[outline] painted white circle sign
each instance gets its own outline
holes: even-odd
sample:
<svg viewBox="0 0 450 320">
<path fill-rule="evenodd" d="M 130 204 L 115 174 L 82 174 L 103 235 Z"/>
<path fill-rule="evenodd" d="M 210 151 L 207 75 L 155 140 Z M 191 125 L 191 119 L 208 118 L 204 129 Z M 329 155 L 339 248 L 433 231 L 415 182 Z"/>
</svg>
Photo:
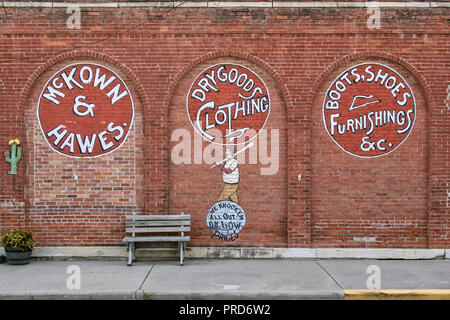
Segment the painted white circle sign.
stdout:
<svg viewBox="0 0 450 320">
<path fill-rule="evenodd" d="M 269 115 L 271 104 L 268 89 L 263 80 L 253 71 L 241 65 L 230 63 L 221 63 L 209 67 L 200 73 L 193 82 L 188 93 L 186 102 L 188 116 L 191 123 L 196 132 L 209 142 L 217 144 L 228 145 L 244 144 L 256 137 L 265 125 Z"/>
<path fill-rule="evenodd" d="M 211 232 L 213 233 L 212 238 L 216 238 L 225 241 L 234 241 L 239 237 L 238 235 L 245 225 L 246 221 L 245 212 L 239 204 L 235 202 L 227 200 L 223 200 L 216 203 L 210 208 L 207 214 L 206 223 Z"/>
<path fill-rule="evenodd" d="M 41 130 L 50 147 L 55 151 L 65 156 L 79 158 L 99 157 L 117 150 L 125 141 L 132 125 L 134 114 L 134 108 L 131 93 L 118 74 L 107 68 L 97 64 L 85 62 L 72 64 L 57 71 L 46 83 L 40 96 L 37 111 L 37 115 Z"/>
<path fill-rule="evenodd" d="M 390 67 L 379 63 L 369 62 L 353 66 L 340 74 L 332 83 L 326 93 L 323 105 L 323 119 L 326 130 L 335 143 L 346 152 L 357 157 L 372 158 L 387 155 L 398 147 L 407 139 L 413 128 L 416 115 L 416 104 L 414 95 L 409 85 L 401 75 Z"/>
</svg>

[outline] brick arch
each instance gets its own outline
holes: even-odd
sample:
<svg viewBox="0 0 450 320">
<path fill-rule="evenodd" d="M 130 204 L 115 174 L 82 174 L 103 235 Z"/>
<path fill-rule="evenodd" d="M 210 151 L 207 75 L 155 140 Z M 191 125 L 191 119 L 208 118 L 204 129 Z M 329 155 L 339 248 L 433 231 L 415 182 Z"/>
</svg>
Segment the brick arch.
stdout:
<svg viewBox="0 0 450 320">
<path fill-rule="evenodd" d="M 427 110 L 434 109 L 435 103 L 431 88 L 422 74 L 413 66 L 404 59 L 398 56 L 386 52 L 372 51 L 363 51 L 343 56 L 339 58 L 326 67 L 320 74 L 315 81 L 313 86 L 311 88 L 306 99 L 309 105 L 311 105 L 318 89 L 322 83 L 329 75 L 342 65 L 358 59 L 367 58 L 384 59 L 399 65 L 403 67 L 411 73 L 418 82 L 424 94 Z"/>
<path fill-rule="evenodd" d="M 66 60 L 81 58 L 85 57 L 88 58 L 94 58 L 108 63 L 116 67 L 124 73 L 133 84 L 143 104 L 147 106 L 148 102 L 147 95 L 141 82 L 132 70 L 118 60 L 108 55 L 98 52 L 90 50 L 75 50 L 77 51 L 68 52 L 60 54 L 50 59 L 45 63 L 41 65 L 30 75 L 23 88 L 17 103 L 17 108 L 23 120 L 25 104 L 28 97 L 33 88 L 35 81 L 48 69 L 56 64 Z"/>
<path fill-rule="evenodd" d="M 236 52 L 229 50 L 219 50 L 214 52 L 200 56 L 193 60 L 179 71 L 172 80 L 171 84 L 168 89 L 163 105 L 165 111 L 169 106 L 177 85 L 180 80 L 194 67 L 208 60 L 223 57 L 239 58 L 242 59 L 247 60 L 261 67 L 274 79 L 282 95 L 285 105 L 287 114 L 292 108 L 289 91 L 281 77 L 271 65 L 257 57 L 246 53 Z"/>
<path fill-rule="evenodd" d="M 117 60 L 111 57 L 101 53 L 90 51 L 75 51 L 56 56 L 38 67 L 29 77 L 20 95 L 17 108 L 19 110 L 18 115 L 19 122 L 22 123 L 21 132 L 22 139 L 24 140 L 24 150 L 26 155 L 32 150 L 33 146 L 28 145 L 29 141 L 27 138 L 28 133 L 26 124 L 30 119 L 30 113 L 36 105 L 30 105 L 30 99 L 34 99 L 34 95 L 42 90 L 39 86 L 51 69 L 78 61 L 90 61 L 105 65 L 110 69 L 118 73 L 122 79 L 127 85 L 130 91 L 134 93 L 134 99 L 135 116 L 133 124 L 135 128 L 135 138 L 138 137 L 139 141 L 145 140 L 141 131 L 145 132 L 146 106 L 148 100 L 143 86 L 139 79 L 130 68 Z M 136 163 L 134 167 L 135 172 L 135 176 L 129 175 L 137 187 L 139 191 L 135 192 L 135 200 L 136 205 L 133 207 L 134 203 L 129 206 L 130 210 L 145 210 L 145 174 L 144 165 L 140 165 L 139 170 L 136 170 Z M 35 206 L 30 203 L 30 199 L 35 197 L 28 196 L 26 191 L 30 184 L 25 174 L 20 182 L 23 186 L 23 193 L 20 195 L 23 200 L 25 208 L 23 214 L 24 225 L 28 227 L 32 226 Z M 109 232 L 109 239 L 104 241 L 117 241 L 116 239 L 110 240 L 118 235 L 113 232 L 122 217 L 119 215 L 127 209 L 123 209 L 118 205 L 119 208 L 117 212 L 113 212 L 111 227 L 107 232 Z M 26 158 L 25 170 L 32 171 L 34 176 L 34 164 L 29 163 L 27 158 L 31 158 L 29 154 Z M 145 155 L 145 144 L 138 144 Z M 41 237 L 41 241 L 47 241 L 42 238 L 42 230 L 36 231 Z M 139 159 L 139 164 L 145 163 L 144 156 Z M 139 113 L 139 126 L 136 119 Z M 138 173 L 142 173 L 137 179 Z M 59 214 L 56 211 L 51 214 Z M 80 204 L 80 208 L 84 207 Z"/>
<path fill-rule="evenodd" d="M 286 118 L 289 119 L 290 112 L 293 112 L 293 107 L 289 91 L 282 78 L 272 66 L 256 56 L 246 53 L 240 52 L 236 52 L 229 50 L 219 50 L 200 56 L 194 59 L 179 70 L 172 80 L 164 98 L 161 118 L 165 126 L 165 139 L 164 144 L 169 145 L 169 139 L 168 112 L 166 112 L 169 108 L 179 81 L 192 69 L 196 66 L 206 61 L 222 57 L 226 58 L 226 57 L 246 60 L 257 65 L 263 69 L 272 77 L 281 93 L 282 98 L 284 102 Z M 169 177 L 169 149 L 165 150 L 166 166 L 167 169 L 164 173 L 164 181 L 168 181 Z M 165 200 L 168 198 L 169 187 L 165 184 L 164 189 Z M 287 149 L 287 157 L 290 158 L 290 148 Z M 169 202 L 167 199 L 165 206 L 167 210 Z M 286 130 L 289 130 L 288 125 Z"/>
<path fill-rule="evenodd" d="M 19 122 L 23 123 L 25 116 L 25 108 L 29 95 L 32 93 L 34 84 L 48 69 L 64 61 L 68 61 L 72 59 L 87 58 L 93 58 L 108 63 L 123 72 L 131 82 L 137 92 L 143 106 L 142 112 L 144 121 L 144 134 L 145 132 L 145 125 L 146 113 L 145 105 L 148 105 L 148 98 L 141 81 L 132 70 L 118 60 L 108 55 L 98 52 L 90 50 L 75 50 L 75 51 L 63 53 L 53 57 L 35 69 L 33 73 L 28 78 L 20 94 L 16 107 L 19 117 Z M 21 199 L 25 200 L 25 189 L 26 179 L 25 175 L 21 177 L 20 185 L 21 183 L 23 187 L 22 189 Z M 23 139 L 26 147 L 26 141 L 24 140 L 25 130 L 23 124 L 21 127 L 20 139 Z"/>
<path fill-rule="evenodd" d="M 222 59 L 226 61 L 244 65 L 249 64 L 267 79 L 266 85 L 276 92 L 274 100 L 278 106 L 277 113 L 278 117 L 273 118 L 276 124 L 283 123 L 280 132 L 280 170 L 275 177 L 284 177 L 277 180 L 279 188 L 284 196 L 279 198 L 275 208 L 279 208 L 276 217 L 282 220 L 270 235 L 274 240 L 277 246 L 286 246 L 288 241 L 288 226 L 284 226 L 284 223 L 289 224 L 288 195 L 289 190 L 288 177 L 288 159 L 290 152 L 288 137 L 289 125 L 288 118 L 293 109 L 288 89 L 281 77 L 270 65 L 257 57 L 244 53 L 237 53 L 226 50 L 219 50 L 196 58 L 181 68 L 171 79 L 170 85 L 164 98 L 162 120 L 166 124 L 165 137 L 166 145 L 170 146 L 170 131 L 173 127 L 172 120 L 169 116 L 172 111 L 173 106 L 179 106 L 182 102 L 182 95 L 189 80 L 195 71 L 195 76 L 200 68 L 206 68 L 208 64 L 220 63 Z M 167 199 L 165 203 L 168 209 L 177 212 L 183 208 L 189 213 L 193 212 L 193 208 L 188 204 L 185 208 L 182 200 L 174 201 L 183 188 L 174 183 L 173 177 L 183 171 L 172 166 L 170 155 L 170 148 L 167 148 L 166 167 L 163 180 L 168 182 L 163 188 Z M 194 214 L 191 219 L 196 232 L 190 236 L 196 245 L 224 245 L 221 243 L 215 244 L 209 241 L 209 232 L 200 215 Z M 263 245 L 263 240 L 258 239 L 258 236 L 265 226 L 260 229 L 251 228 L 252 223 L 256 221 L 249 218 L 247 225 L 252 231 L 240 239 L 242 245 Z M 206 203 L 201 200 L 203 193 L 195 191 L 195 197 L 189 200 L 200 205 L 200 212 L 207 212 Z M 244 196 L 243 203 L 255 215 L 256 209 L 255 202 Z M 177 109 L 173 119 L 181 119 L 180 114 L 186 111 Z M 201 176 L 207 181 L 213 175 L 208 172 Z M 188 176 L 193 176 L 196 170 L 186 169 Z M 275 217 L 269 209 L 267 217 Z M 187 118 L 181 121 L 184 127 Z M 256 186 L 258 181 L 253 180 Z M 216 183 L 213 188 L 218 187 Z M 282 235 L 281 231 L 287 233 Z"/>
<path fill-rule="evenodd" d="M 434 218 L 430 204 L 430 199 L 432 199 L 432 194 L 431 190 L 432 186 L 430 182 L 432 178 L 432 164 L 430 159 L 435 151 L 431 146 L 431 129 L 430 122 L 432 110 L 435 110 L 436 102 L 431 88 L 427 81 L 417 68 L 404 59 L 396 55 L 390 53 L 370 50 L 367 50 L 342 56 L 326 66 L 316 79 L 307 95 L 306 100 L 310 108 L 308 111 L 312 119 L 314 103 L 321 87 L 330 75 L 337 70 L 345 65 L 349 67 L 352 62 L 363 59 L 368 59 L 372 58 L 376 60 L 383 60 L 403 68 L 413 77 L 416 82 L 416 86 L 418 90 L 423 98 L 426 117 L 425 121 L 426 127 L 424 134 L 427 144 L 425 148 L 426 152 L 425 161 L 426 195 L 427 199 L 425 207 L 426 211 L 427 228 L 426 237 L 427 248 L 433 240 L 433 234 L 432 236 L 429 229 L 433 227 L 430 221 Z M 309 163 L 310 170 L 314 164 L 312 163 L 313 142 L 311 139 L 310 150 L 311 157 Z M 310 132 L 312 138 L 313 129 L 310 123 Z"/>
</svg>

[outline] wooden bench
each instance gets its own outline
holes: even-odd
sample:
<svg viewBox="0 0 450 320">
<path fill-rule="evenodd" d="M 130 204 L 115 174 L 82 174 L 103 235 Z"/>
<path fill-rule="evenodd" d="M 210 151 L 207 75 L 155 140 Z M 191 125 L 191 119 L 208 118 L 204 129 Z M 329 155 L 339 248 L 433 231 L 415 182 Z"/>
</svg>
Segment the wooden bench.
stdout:
<svg viewBox="0 0 450 320">
<path fill-rule="evenodd" d="M 185 215 L 182 213 L 179 215 L 134 215 L 126 216 L 126 233 L 131 233 L 131 236 L 127 236 L 123 238 L 123 242 L 127 242 L 128 256 L 128 266 L 131 266 L 135 255 L 135 242 L 178 242 L 180 253 L 180 265 L 183 265 L 184 253 L 186 242 L 190 240 L 190 236 L 185 236 L 184 232 L 190 232 L 190 227 L 191 223 L 190 219 L 190 215 Z M 144 235 L 154 233 L 177 234 L 175 235 L 164 235 L 160 236 Z"/>
</svg>

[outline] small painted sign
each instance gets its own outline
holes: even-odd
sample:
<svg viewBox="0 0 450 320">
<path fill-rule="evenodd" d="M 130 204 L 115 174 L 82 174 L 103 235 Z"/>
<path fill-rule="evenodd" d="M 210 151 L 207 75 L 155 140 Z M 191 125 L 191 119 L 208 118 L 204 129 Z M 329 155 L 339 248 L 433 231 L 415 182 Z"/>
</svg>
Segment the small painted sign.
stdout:
<svg viewBox="0 0 450 320">
<path fill-rule="evenodd" d="M 234 145 L 246 143 L 256 137 L 267 121 L 270 111 L 270 101 L 269 92 L 263 80 L 253 71 L 241 65 L 229 63 L 221 63 L 209 67 L 201 72 L 193 82 L 187 96 L 187 111 L 190 121 L 196 132 L 209 142 L 217 144 Z M 245 135 L 247 139 L 238 139 Z"/>
<path fill-rule="evenodd" d="M 206 223 L 212 234 L 211 238 L 212 238 L 224 241 L 233 241 L 239 238 L 239 233 L 243 228 L 245 226 L 246 220 L 245 212 L 239 204 L 235 202 L 227 200 L 223 200 L 216 203 L 209 209 L 207 214 Z"/>
<path fill-rule="evenodd" d="M 327 91 L 323 105 L 323 121 L 329 135 L 341 149 L 350 154 L 355 156 L 368 158 L 382 156 L 391 152 L 401 145 L 408 137 L 414 125 L 416 114 L 416 107 L 414 95 L 406 80 L 396 71 L 385 65 L 373 62 L 369 62 L 356 65 L 344 71 L 336 78 Z"/>
<path fill-rule="evenodd" d="M 77 63 L 66 66 L 55 73 L 46 83 L 40 96 L 37 111 L 38 120 L 43 134 L 51 148 L 64 156 L 80 158 L 97 157 L 110 153 L 119 148 L 125 141 L 133 122 L 134 110 L 131 94 L 129 90 L 118 74 L 103 66 L 91 63 Z"/>
</svg>

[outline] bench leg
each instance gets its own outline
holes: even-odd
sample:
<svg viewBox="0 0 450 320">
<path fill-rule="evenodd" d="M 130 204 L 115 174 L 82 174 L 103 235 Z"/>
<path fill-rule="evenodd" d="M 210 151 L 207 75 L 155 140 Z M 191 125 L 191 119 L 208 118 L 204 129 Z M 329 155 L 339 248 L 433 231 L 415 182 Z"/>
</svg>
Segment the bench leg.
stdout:
<svg viewBox="0 0 450 320">
<path fill-rule="evenodd" d="M 180 263 L 181 267 L 183 265 L 184 255 L 184 244 L 183 242 L 179 242 L 180 252 Z"/>
<path fill-rule="evenodd" d="M 128 262 L 127 266 L 131 266 L 133 261 L 134 245 L 134 244 L 132 241 L 130 244 L 129 242 L 128 251 Z"/>
<path fill-rule="evenodd" d="M 184 250 L 186 247 L 186 243 L 182 242 L 180 242 L 180 264 L 182 267 L 184 260 Z"/>
</svg>

